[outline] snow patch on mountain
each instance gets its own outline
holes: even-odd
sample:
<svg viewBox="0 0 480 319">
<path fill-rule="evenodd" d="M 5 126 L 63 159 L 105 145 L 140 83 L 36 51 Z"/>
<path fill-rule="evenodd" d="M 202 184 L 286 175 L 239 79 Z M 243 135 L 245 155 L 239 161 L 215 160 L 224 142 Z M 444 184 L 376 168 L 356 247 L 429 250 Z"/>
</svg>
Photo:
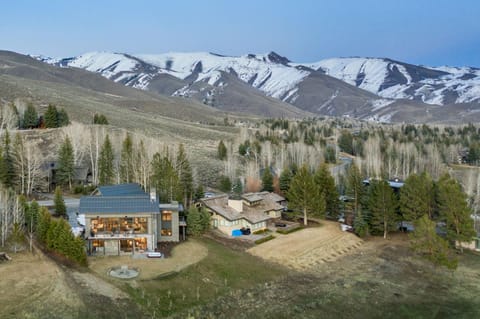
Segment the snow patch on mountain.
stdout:
<svg viewBox="0 0 480 319">
<path fill-rule="evenodd" d="M 320 70 L 329 75 L 385 98 L 396 99 L 417 99 L 429 104 L 462 103 L 466 103 L 480 100 L 480 70 L 466 67 L 459 68 L 447 67 L 431 67 L 415 66 L 387 59 L 375 58 L 332 58 L 313 63 L 302 65 L 316 70 Z"/>
</svg>

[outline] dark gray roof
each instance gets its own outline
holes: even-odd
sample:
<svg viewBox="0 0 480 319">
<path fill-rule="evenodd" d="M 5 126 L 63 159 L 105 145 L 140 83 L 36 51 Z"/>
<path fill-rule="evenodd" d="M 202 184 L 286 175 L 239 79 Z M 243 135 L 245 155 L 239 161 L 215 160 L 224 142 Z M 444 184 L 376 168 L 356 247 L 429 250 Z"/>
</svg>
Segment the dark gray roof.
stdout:
<svg viewBox="0 0 480 319">
<path fill-rule="evenodd" d="M 150 200 L 150 197 L 132 196 L 84 196 L 80 198 L 79 213 L 82 214 L 110 213 L 113 214 L 118 213 L 122 214 L 141 213 L 150 213 L 159 214 L 159 202 L 155 200 Z"/>
<path fill-rule="evenodd" d="M 102 196 L 141 196 L 148 197 L 149 195 L 143 190 L 139 184 L 133 183 L 129 183 L 131 184 L 123 184 L 115 185 L 101 186 L 97 188 Z"/>
</svg>

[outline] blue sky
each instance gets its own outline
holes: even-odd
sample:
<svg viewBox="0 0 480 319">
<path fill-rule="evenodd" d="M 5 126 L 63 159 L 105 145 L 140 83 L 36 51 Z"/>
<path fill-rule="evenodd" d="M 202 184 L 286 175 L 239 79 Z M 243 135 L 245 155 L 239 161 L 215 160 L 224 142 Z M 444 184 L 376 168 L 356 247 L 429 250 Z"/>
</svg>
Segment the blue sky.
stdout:
<svg viewBox="0 0 480 319">
<path fill-rule="evenodd" d="M 474 0 L 333 0 L 329 1 L 313 0 L 282 1 L 278 0 L 186 0 L 166 1 L 128 0 L 38 1 L 17 0 L 3 2 L 0 14 L 0 48 L 22 53 L 41 54 L 56 57 L 74 56 L 89 51 L 108 51 L 132 53 L 160 53 L 172 51 L 206 51 L 229 55 L 237 55 L 274 51 L 296 62 L 311 62 L 330 57 L 353 56 L 387 57 L 411 63 L 429 65 L 466 65 L 480 67 L 480 1 Z"/>
</svg>

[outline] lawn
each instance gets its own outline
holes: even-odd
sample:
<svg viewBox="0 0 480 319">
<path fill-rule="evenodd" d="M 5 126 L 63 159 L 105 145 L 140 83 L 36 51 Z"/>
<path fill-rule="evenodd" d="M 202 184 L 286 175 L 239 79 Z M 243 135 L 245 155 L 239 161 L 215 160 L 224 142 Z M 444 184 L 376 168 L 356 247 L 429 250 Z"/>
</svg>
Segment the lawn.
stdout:
<svg viewBox="0 0 480 319">
<path fill-rule="evenodd" d="M 221 296 L 232 294 L 237 291 L 263 285 L 267 282 L 281 278 L 291 271 L 278 265 L 269 263 L 241 251 L 235 251 L 221 244 L 209 239 L 196 239 L 208 248 L 208 255 L 201 261 L 177 273 L 151 280 L 136 281 L 136 287 L 126 283 L 127 290 L 134 299 L 143 306 L 152 317 L 162 317 L 176 313 L 183 313 L 196 306 L 204 305 L 215 300 Z"/>
</svg>

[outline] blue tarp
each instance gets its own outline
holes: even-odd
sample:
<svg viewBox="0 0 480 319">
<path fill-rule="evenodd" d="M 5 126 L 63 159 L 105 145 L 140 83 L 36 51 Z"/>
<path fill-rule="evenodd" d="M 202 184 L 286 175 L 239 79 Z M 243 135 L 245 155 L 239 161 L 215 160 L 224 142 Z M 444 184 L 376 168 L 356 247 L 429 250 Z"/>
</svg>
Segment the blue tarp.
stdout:
<svg viewBox="0 0 480 319">
<path fill-rule="evenodd" d="M 232 232 L 232 236 L 236 237 L 237 236 L 241 236 L 242 234 L 241 230 L 233 230 Z"/>
</svg>

